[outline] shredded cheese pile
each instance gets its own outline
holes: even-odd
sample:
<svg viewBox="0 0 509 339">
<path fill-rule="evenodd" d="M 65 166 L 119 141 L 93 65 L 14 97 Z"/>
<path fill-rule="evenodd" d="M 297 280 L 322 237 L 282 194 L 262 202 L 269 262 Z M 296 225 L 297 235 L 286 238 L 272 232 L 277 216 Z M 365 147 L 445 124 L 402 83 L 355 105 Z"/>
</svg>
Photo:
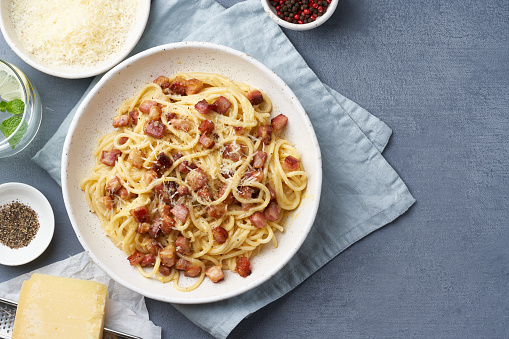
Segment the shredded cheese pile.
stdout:
<svg viewBox="0 0 509 339">
<path fill-rule="evenodd" d="M 138 0 L 13 0 L 11 10 L 11 16 L 14 28 L 26 51 L 32 54 L 41 61 L 48 64 L 57 66 L 64 65 L 83 67 L 93 66 L 106 60 L 120 51 L 127 37 L 129 30 L 134 24 Z"/>
</svg>

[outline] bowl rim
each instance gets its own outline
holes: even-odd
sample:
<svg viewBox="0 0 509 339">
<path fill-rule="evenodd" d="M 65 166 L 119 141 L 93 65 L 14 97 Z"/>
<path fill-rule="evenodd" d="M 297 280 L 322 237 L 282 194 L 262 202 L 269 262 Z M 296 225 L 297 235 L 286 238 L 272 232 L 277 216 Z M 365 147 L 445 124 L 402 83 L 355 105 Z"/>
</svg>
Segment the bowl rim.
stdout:
<svg viewBox="0 0 509 339">
<path fill-rule="evenodd" d="M 185 48 L 206 48 L 229 53 L 271 73 L 275 81 L 281 88 L 285 87 L 293 96 L 297 98 L 289 86 L 274 72 L 262 63 L 249 55 L 229 47 L 214 43 L 187 41 L 157 46 L 139 53 L 125 60 L 106 73 L 85 97 L 76 112 L 72 120 L 64 143 L 61 166 L 61 176 L 63 199 L 70 220 L 78 239 L 91 259 L 114 280 L 127 288 L 152 299 L 168 302 L 184 304 L 200 304 L 224 300 L 244 293 L 262 284 L 278 273 L 296 254 L 306 239 L 315 221 L 320 201 L 322 182 L 322 163 L 321 152 L 318 141 L 310 120 L 298 99 L 295 102 L 304 114 L 298 114 L 311 129 L 311 141 L 315 146 L 318 173 L 313 173 L 317 178 L 317 184 L 313 191 L 306 192 L 316 198 L 310 204 L 309 225 L 301 231 L 301 236 L 294 242 L 295 246 L 291 254 L 275 265 L 276 269 L 241 288 L 197 300 L 185 297 L 184 291 L 181 298 L 170 295 L 162 295 L 141 289 L 120 277 L 96 256 L 89 247 L 81 234 L 71 203 L 69 185 L 67 178 L 67 169 L 69 158 L 69 149 L 72 143 L 72 138 L 81 117 L 94 96 L 98 93 L 107 82 L 133 63 L 143 58 L 170 50 L 175 50 Z"/>
<path fill-rule="evenodd" d="M 290 29 L 300 31 L 309 30 L 317 27 L 321 25 L 327 21 L 333 14 L 337 7 L 339 0 L 332 0 L 328 7 L 324 15 L 321 16 L 311 23 L 299 24 L 290 23 L 280 18 L 276 15 L 275 10 L 269 3 L 268 0 L 261 0 L 262 5 L 264 9 L 271 19 L 277 23 L 281 26 Z"/>
<path fill-rule="evenodd" d="M 0 16 L 0 29 L 4 38 L 11 49 L 25 62 L 32 67 L 44 73 L 54 76 L 67 79 L 78 79 L 92 77 L 105 72 L 109 70 L 120 62 L 129 55 L 139 41 L 146 27 L 150 13 L 151 1 L 145 0 L 139 0 L 141 11 L 139 10 L 141 19 L 139 28 L 134 35 L 134 39 L 126 40 L 124 47 L 119 52 L 116 57 L 111 59 L 95 69 L 81 72 L 77 71 L 76 72 L 60 71 L 42 64 L 38 62 L 27 53 L 17 46 L 6 28 L 7 23 L 3 19 L 3 15 Z"/>
</svg>

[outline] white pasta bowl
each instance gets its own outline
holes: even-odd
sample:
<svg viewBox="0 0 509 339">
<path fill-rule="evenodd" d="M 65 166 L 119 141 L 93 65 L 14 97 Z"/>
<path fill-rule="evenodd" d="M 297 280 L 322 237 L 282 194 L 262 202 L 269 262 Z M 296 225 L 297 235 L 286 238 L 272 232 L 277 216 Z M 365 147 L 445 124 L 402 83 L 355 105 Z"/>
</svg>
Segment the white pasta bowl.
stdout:
<svg viewBox="0 0 509 339">
<path fill-rule="evenodd" d="M 35 55 L 30 53 L 24 46 L 17 33 L 14 26 L 11 11 L 12 0 L 0 0 L 0 28 L 4 38 L 13 51 L 25 62 L 36 69 L 47 74 L 63 78 L 75 79 L 91 77 L 106 72 L 123 60 L 135 47 L 144 32 L 149 17 L 151 1 L 147 0 L 139 0 L 135 12 L 135 18 L 130 27 L 125 40 L 117 52 L 102 61 L 90 66 L 70 65 L 65 64 L 57 65 L 46 63 L 38 59 Z M 87 48 L 87 45 L 82 48 Z"/>
<path fill-rule="evenodd" d="M 155 47 L 131 57 L 115 67 L 105 75 L 84 99 L 73 119 L 64 144 L 62 163 L 62 188 L 66 208 L 77 237 L 90 257 L 109 275 L 122 285 L 147 297 L 167 302 L 190 304 L 213 302 L 236 296 L 261 284 L 276 274 L 297 252 L 308 235 L 316 215 L 320 198 L 322 174 L 321 155 L 317 139 L 310 121 L 299 101 L 289 87 L 272 71 L 252 57 L 230 48 L 210 43 L 183 42 Z M 111 122 L 119 105 L 137 93 L 139 89 L 159 75 L 169 75 L 179 72 L 197 71 L 221 74 L 233 80 L 246 83 L 264 92 L 273 100 L 273 115 L 283 113 L 288 116 L 289 122 L 283 136 L 295 146 L 301 155 L 302 164 L 308 176 L 308 185 L 300 205 L 288 216 L 285 232 L 277 234 L 278 247 L 274 248 L 271 243 L 265 244 L 260 253 L 251 260 L 252 274 L 244 278 L 233 272 L 225 271 L 225 280 L 214 284 L 208 278 L 196 289 L 190 292 L 179 292 L 172 287 L 172 283 L 164 284 L 155 279 L 143 278 L 134 267 L 130 266 L 123 251 L 117 248 L 103 232 L 98 217 L 89 211 L 84 192 L 80 188 L 80 181 L 89 175 L 95 160 L 93 156 L 98 137 L 113 130 Z M 189 285 L 194 278 L 185 278 L 182 274 L 181 285 Z"/>
</svg>

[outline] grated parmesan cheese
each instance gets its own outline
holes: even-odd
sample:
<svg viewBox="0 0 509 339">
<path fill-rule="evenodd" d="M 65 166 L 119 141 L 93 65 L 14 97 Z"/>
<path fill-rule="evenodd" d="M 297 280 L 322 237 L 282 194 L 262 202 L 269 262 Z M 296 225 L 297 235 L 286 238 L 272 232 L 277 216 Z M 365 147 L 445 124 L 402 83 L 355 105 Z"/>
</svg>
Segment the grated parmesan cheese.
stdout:
<svg viewBox="0 0 509 339">
<path fill-rule="evenodd" d="M 64 65 L 68 66 L 89 67 L 105 61 L 120 51 L 135 20 L 135 13 L 139 0 L 13 0 L 11 10 L 11 16 L 14 28 L 26 51 L 32 54 L 41 61 L 50 65 L 59 66 Z"/>
</svg>

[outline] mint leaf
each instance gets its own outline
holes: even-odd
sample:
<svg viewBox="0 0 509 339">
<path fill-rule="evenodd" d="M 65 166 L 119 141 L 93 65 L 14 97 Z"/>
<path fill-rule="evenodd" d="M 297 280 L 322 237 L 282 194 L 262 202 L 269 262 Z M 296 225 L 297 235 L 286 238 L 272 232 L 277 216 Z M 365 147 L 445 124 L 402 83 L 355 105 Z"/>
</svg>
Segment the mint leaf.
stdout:
<svg viewBox="0 0 509 339">
<path fill-rule="evenodd" d="M 7 108 L 7 102 L 5 101 L 1 101 L 0 104 L 0 111 L 5 111 Z"/>
<path fill-rule="evenodd" d="M 17 127 L 20 123 L 22 119 L 22 116 L 16 115 L 4 120 L 0 126 L 0 130 L 6 139 L 12 134 L 13 134 Z M 9 139 L 9 143 L 13 150 L 19 142 L 25 133 L 28 127 L 27 122 L 23 121 L 22 125 L 13 137 Z"/>
<path fill-rule="evenodd" d="M 25 105 L 23 101 L 19 99 L 13 99 L 7 103 L 6 108 L 9 113 L 19 115 L 23 114 Z"/>
</svg>

